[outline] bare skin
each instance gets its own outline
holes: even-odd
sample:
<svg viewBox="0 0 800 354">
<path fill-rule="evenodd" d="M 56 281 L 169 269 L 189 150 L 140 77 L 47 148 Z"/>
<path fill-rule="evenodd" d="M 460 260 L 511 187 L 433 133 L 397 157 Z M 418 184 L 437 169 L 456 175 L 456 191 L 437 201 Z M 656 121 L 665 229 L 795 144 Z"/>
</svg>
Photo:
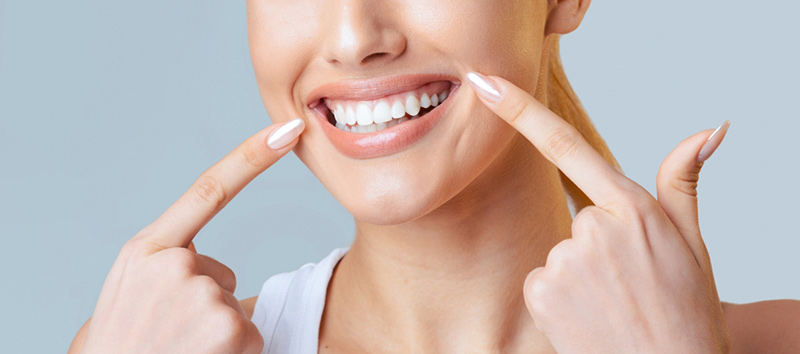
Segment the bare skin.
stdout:
<svg viewBox="0 0 800 354">
<path fill-rule="evenodd" d="M 354 216 L 357 237 L 331 278 L 320 330 L 320 352 L 331 353 L 439 353 L 488 352 L 521 353 L 581 352 L 580 343 L 600 343 L 617 352 L 650 349 L 669 343 L 689 352 L 789 352 L 800 347 L 799 302 L 787 300 L 740 305 L 720 303 L 692 208 L 694 188 L 672 188 L 699 172 L 699 167 L 689 163 L 711 131 L 705 131 L 683 142 L 661 166 L 658 200 L 636 189 L 635 183 L 613 173 L 584 147 L 575 149 L 571 159 L 560 158 L 558 134 L 568 130 L 536 104 L 547 101 L 544 74 L 548 51 L 545 36 L 570 32 L 579 26 L 590 2 L 583 0 L 543 1 L 348 1 L 272 2 L 248 0 L 248 23 L 252 58 L 263 100 L 272 118 L 278 125 L 298 116 L 306 120 L 306 130 L 292 150 Z M 406 150 L 377 159 L 353 159 L 342 156 L 330 144 L 304 102 L 309 92 L 321 83 L 420 72 L 448 74 L 462 79 L 460 91 L 439 126 Z M 612 331 L 570 333 L 564 324 L 586 325 L 580 319 L 609 319 L 608 312 L 639 301 L 618 301 L 575 314 L 574 298 L 587 307 L 594 299 L 583 285 L 596 282 L 601 291 L 622 287 L 636 299 L 667 306 L 691 304 L 694 311 L 676 311 L 674 317 L 662 316 L 651 306 L 627 319 L 594 327 Z M 194 224 L 164 228 L 164 220 L 177 222 L 178 218 L 166 217 L 142 234 L 167 243 L 162 250 L 187 247 L 194 232 L 233 197 L 234 192 L 198 211 L 188 207 L 195 203 L 177 202 L 180 215 L 196 215 Z M 599 206 L 580 218 L 582 226 L 591 221 L 604 247 L 574 247 L 594 240 L 583 231 L 576 234 L 557 172 L 561 168 Z M 573 272 L 598 260 L 605 264 L 653 264 L 653 287 L 589 277 L 589 272 Z M 252 142 L 245 160 L 263 162 L 255 169 L 210 170 L 224 190 L 238 190 L 280 156 L 267 149 L 252 149 Z M 467 86 L 466 74 L 473 69 L 507 79 L 503 104 L 494 104 Z M 635 240 L 671 240 L 660 246 L 667 258 L 647 258 L 645 253 L 630 252 L 607 258 L 598 250 L 623 250 Z M 85 342 L 113 336 L 86 323 L 71 346 L 70 353 L 78 353 Z M 228 297 L 207 308 L 209 312 L 223 304 L 245 318 L 252 316 L 253 297 L 235 306 Z M 635 333 L 643 322 L 653 336 L 636 336 L 623 344 L 605 341 L 616 333 Z M 192 352 L 214 351 L 202 343 L 203 333 L 188 334 L 183 348 Z M 638 224 L 617 218 L 620 205 L 630 206 L 631 215 L 656 222 Z M 217 264 L 217 286 L 232 293 L 231 275 Z M 233 343 L 246 337 L 246 331 L 229 331 L 218 343 Z M 696 335 L 691 341 L 674 335 L 682 323 Z M 149 289 L 154 299 L 174 293 L 167 289 Z M 159 331 L 165 343 L 180 324 Z M 258 352 L 258 344 L 251 338 L 242 352 Z M 160 276 L 143 270 L 130 275 L 136 279 Z M 128 309 L 123 296 L 117 296 L 120 311 Z M 131 344 L 138 341 L 121 331 L 117 334 Z M 647 292 L 660 287 L 666 290 L 657 297 Z M 625 195 L 624 202 L 610 199 L 609 195 Z M 140 314 L 139 322 L 145 329 L 149 319 Z M 108 340 L 95 348 L 111 348 L 113 341 Z M 95 315 L 107 313 L 99 303 Z M 714 300 L 698 306 L 700 298 Z"/>
</svg>

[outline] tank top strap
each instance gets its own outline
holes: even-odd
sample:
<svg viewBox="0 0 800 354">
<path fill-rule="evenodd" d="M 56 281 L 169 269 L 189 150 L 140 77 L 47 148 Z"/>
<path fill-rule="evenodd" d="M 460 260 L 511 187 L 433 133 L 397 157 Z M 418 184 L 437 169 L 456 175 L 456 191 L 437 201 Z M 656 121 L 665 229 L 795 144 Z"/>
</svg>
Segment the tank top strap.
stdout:
<svg viewBox="0 0 800 354">
<path fill-rule="evenodd" d="M 349 249 L 349 246 L 335 249 L 318 263 L 308 263 L 294 271 L 277 274 L 269 278 L 263 285 L 256 302 L 251 320 L 256 325 L 264 340 L 264 348 L 261 354 L 316 354 L 318 349 L 319 327 L 326 299 L 327 289 L 334 267 Z"/>
</svg>

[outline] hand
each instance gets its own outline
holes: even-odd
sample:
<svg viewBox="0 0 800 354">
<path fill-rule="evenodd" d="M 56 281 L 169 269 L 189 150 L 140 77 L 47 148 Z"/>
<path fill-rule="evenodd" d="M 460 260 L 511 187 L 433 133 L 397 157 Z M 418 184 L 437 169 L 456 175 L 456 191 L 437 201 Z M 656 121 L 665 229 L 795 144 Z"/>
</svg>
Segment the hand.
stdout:
<svg viewBox="0 0 800 354">
<path fill-rule="evenodd" d="M 272 125 L 254 135 L 202 174 L 188 190 L 156 220 L 138 233 L 123 246 L 104 283 L 81 353 L 260 353 L 263 345 L 262 337 L 255 325 L 249 319 L 233 294 L 236 284 L 234 273 L 227 267 L 213 258 L 196 253 L 192 241 L 197 232 L 225 206 L 249 182 L 283 156 L 297 143 L 296 138 L 304 128 L 303 120 L 298 119 L 280 126 Z"/>
<path fill-rule="evenodd" d="M 504 79 L 471 73 L 467 76 L 481 100 L 493 111 L 531 141 L 536 148 L 578 186 L 596 204 L 580 210 L 572 222 L 572 238 L 561 241 L 549 252 L 545 266 L 534 269 L 527 277 L 524 288 L 525 301 L 537 328 L 545 334 L 558 353 L 727 353 L 729 345 L 728 331 L 714 281 L 709 256 L 700 234 L 697 212 L 696 183 L 701 166 L 721 141 L 728 123 L 711 140 L 712 130 L 699 133 L 683 141 L 663 162 L 658 175 L 658 201 L 642 187 L 620 173 L 604 160 L 574 128 L 524 91 Z"/>
</svg>

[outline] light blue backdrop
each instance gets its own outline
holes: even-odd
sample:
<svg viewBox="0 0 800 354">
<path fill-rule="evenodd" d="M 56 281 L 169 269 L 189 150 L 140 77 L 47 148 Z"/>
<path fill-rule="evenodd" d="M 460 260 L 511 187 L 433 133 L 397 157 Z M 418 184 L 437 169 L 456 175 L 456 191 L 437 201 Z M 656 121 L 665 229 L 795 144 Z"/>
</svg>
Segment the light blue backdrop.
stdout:
<svg viewBox="0 0 800 354">
<path fill-rule="evenodd" d="M 12 353 L 64 352 L 78 328 L 91 314 L 106 273 L 125 240 L 158 216 L 200 173 L 257 130 L 269 124 L 255 84 L 247 46 L 244 1 L 178 0 L 169 1 L 43 0 L 0 0 L 0 258 L 2 351 Z M 580 30 L 562 39 L 563 60 L 574 87 L 628 175 L 654 192 L 654 179 L 661 160 L 682 139 L 702 129 L 714 128 L 728 118 L 733 122 L 728 136 L 701 174 L 701 221 L 723 301 L 741 302 L 800 297 L 800 232 L 796 226 L 799 211 L 798 112 L 800 5 L 797 1 L 695 1 L 690 4 L 665 1 L 614 0 L 594 2 Z M 351 218 L 292 153 L 247 187 L 196 239 L 197 248 L 229 265 L 239 277 L 237 297 L 255 296 L 266 277 L 319 259 L 352 239 L 353 227 Z"/>
</svg>

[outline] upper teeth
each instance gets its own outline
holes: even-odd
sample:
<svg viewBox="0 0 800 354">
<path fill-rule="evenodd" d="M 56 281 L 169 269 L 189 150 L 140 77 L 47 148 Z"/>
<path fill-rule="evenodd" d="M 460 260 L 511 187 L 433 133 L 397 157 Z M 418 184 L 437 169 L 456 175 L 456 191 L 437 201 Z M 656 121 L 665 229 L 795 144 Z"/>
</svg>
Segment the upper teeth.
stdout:
<svg viewBox="0 0 800 354">
<path fill-rule="evenodd" d="M 336 122 L 341 124 L 366 126 L 375 123 L 385 123 L 395 119 L 400 119 L 406 116 L 417 116 L 422 108 L 436 107 L 449 96 L 449 88 L 444 91 L 430 94 L 425 92 L 410 92 L 394 95 L 371 101 L 358 101 L 325 99 L 325 103 L 333 113 Z"/>
</svg>

